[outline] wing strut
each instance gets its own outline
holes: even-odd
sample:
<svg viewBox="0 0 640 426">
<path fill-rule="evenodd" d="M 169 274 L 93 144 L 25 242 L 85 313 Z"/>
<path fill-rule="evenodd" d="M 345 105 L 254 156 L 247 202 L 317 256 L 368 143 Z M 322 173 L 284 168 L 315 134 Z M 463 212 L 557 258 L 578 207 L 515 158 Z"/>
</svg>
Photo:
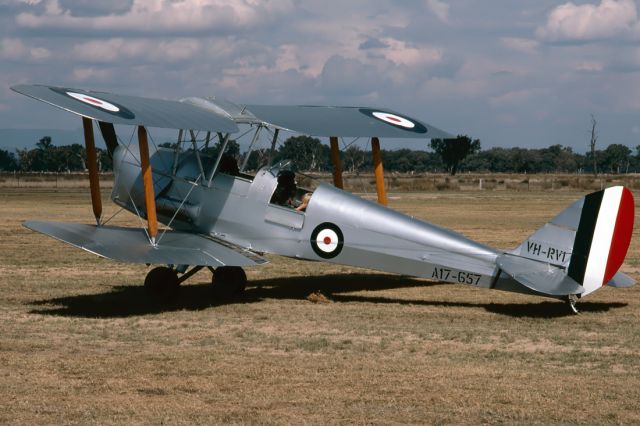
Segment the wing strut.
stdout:
<svg viewBox="0 0 640 426">
<path fill-rule="evenodd" d="M 151 164 L 150 166 L 147 133 L 145 126 L 138 126 L 138 137 L 140 156 L 141 166 L 143 181 L 145 199 L 146 213 L 148 225 L 148 232 L 151 242 L 155 247 L 158 228 L 154 191 Z"/>
<path fill-rule="evenodd" d="M 338 142 L 338 137 L 330 137 L 331 154 L 331 158 L 333 165 L 333 180 L 334 186 L 340 189 L 343 189 L 342 168 L 341 164 L 339 147 Z"/>
<path fill-rule="evenodd" d="M 85 143 L 87 158 L 87 166 L 89 173 L 90 188 L 93 211 L 97 224 L 100 225 L 102 213 L 102 207 L 97 164 L 97 157 L 93 131 L 92 120 L 86 117 L 82 117 Z"/>
<path fill-rule="evenodd" d="M 210 187 L 214 175 L 218 168 L 227 146 L 229 142 L 229 133 L 225 134 L 224 136 L 220 133 L 218 133 L 218 136 L 220 148 L 215 162 L 213 168 L 212 168 L 207 182 L 207 186 Z"/>
<path fill-rule="evenodd" d="M 268 165 L 271 167 L 274 156 L 276 146 L 280 129 L 276 128 L 274 131 L 274 134 L 272 140 L 271 147 L 269 153 L 268 161 Z"/>
<path fill-rule="evenodd" d="M 253 150 L 254 146 L 258 139 L 260 132 L 263 127 L 260 123 L 257 128 L 252 140 L 246 153 L 241 167 L 239 172 L 244 172 L 246 167 L 247 167 L 250 156 Z"/>
<path fill-rule="evenodd" d="M 373 137 L 371 140 L 373 158 L 377 193 L 378 199 L 378 203 L 386 206 L 388 204 L 384 182 L 384 174 L 381 156 L 380 151 L 380 145 L 378 137 Z"/>
</svg>

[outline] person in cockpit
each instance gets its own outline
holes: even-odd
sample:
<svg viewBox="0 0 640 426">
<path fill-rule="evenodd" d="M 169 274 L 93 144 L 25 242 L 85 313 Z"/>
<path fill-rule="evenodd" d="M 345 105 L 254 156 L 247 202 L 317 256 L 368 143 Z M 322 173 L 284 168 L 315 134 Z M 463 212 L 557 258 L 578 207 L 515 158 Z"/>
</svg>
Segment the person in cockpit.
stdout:
<svg viewBox="0 0 640 426">
<path fill-rule="evenodd" d="M 278 184 L 271 199 L 271 203 L 287 207 L 294 207 L 294 199 L 297 187 L 296 185 L 294 172 L 287 170 L 279 171 L 277 178 Z"/>
<path fill-rule="evenodd" d="M 311 198 L 312 194 L 313 193 L 305 193 L 303 197 L 302 198 L 301 203 L 295 210 L 299 212 L 305 212 Z"/>
</svg>

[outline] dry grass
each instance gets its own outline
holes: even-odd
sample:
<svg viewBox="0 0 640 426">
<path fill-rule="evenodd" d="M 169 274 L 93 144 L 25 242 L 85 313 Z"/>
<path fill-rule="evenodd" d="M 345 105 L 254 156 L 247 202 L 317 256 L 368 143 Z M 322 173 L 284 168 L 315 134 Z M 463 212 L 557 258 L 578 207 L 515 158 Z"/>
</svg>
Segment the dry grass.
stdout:
<svg viewBox="0 0 640 426">
<path fill-rule="evenodd" d="M 428 423 L 627 424 L 640 422 L 640 288 L 600 290 L 580 304 L 581 316 L 568 315 L 564 304 L 545 299 L 400 277 L 346 267 L 273 258 L 268 266 L 247 270 L 251 283 L 243 300 L 216 301 L 210 296 L 209 275 L 201 271 L 188 282 L 174 307 L 160 308 L 147 302 L 141 286 L 147 268 L 102 260 L 26 230 L 19 225 L 26 218 L 91 222 L 91 210 L 86 192 L 28 193 L 0 191 L 0 407 L 0 423 L 96 424 L 245 424 Z M 436 193 L 392 195 L 392 207 L 455 229 L 479 241 L 501 247 L 511 247 L 580 195 L 569 192 Z M 636 234 L 624 270 L 638 279 L 640 248 Z M 138 220 L 123 212 L 114 221 L 135 225 Z M 312 303 L 306 298 L 318 293 L 333 303 Z M 117 210 L 105 200 L 107 216 Z"/>
</svg>

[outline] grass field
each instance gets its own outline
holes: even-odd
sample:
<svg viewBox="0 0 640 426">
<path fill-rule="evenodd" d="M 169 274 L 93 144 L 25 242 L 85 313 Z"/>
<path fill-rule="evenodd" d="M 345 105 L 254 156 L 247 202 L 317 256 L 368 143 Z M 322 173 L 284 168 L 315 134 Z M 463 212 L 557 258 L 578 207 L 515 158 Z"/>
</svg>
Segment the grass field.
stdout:
<svg viewBox="0 0 640 426">
<path fill-rule="evenodd" d="M 251 283 L 244 299 L 217 301 L 210 296 L 210 273 L 200 272 L 187 282 L 176 305 L 162 309 L 147 302 L 141 285 L 148 267 L 106 261 L 21 228 L 25 218 L 92 222 L 89 193 L 2 189 L 0 197 L 0 422 L 11 424 L 354 424 L 426 423 L 439 424 L 518 423 L 535 424 L 640 424 L 640 287 L 618 290 L 606 287 L 580 302 L 581 316 L 569 315 L 567 306 L 553 300 L 388 275 L 371 271 L 271 257 L 269 265 L 247 271 Z M 391 194 L 390 207 L 459 231 L 472 238 L 497 247 L 511 248 L 582 194 L 567 192 L 433 192 L 421 194 Z M 636 230 L 623 271 L 639 279 L 640 247 Z M 123 212 L 112 223 L 138 225 L 137 219 Z M 118 210 L 105 199 L 107 218 Z"/>
</svg>

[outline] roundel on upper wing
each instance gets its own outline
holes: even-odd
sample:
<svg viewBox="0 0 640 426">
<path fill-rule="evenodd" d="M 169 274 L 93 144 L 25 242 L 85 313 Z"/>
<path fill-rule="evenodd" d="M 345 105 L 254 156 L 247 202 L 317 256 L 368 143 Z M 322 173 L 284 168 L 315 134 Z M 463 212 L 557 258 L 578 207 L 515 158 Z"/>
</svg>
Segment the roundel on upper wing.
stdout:
<svg viewBox="0 0 640 426">
<path fill-rule="evenodd" d="M 101 108 L 109 112 L 119 112 L 120 108 L 113 104 L 104 100 L 84 94 L 68 91 L 67 90 L 66 94 L 71 97 L 87 104 Z"/>
<path fill-rule="evenodd" d="M 419 122 L 408 117 L 380 110 L 361 108 L 360 112 L 375 119 L 400 129 L 417 133 L 427 133 L 427 128 Z"/>
<path fill-rule="evenodd" d="M 342 232 L 339 227 L 332 223 L 326 222 L 317 226 L 311 234 L 310 243 L 312 248 L 317 255 L 323 258 L 328 259 L 338 256 L 342 250 L 344 242 L 344 238 Z"/>
<path fill-rule="evenodd" d="M 107 101 L 96 96 L 89 95 L 85 93 L 81 93 L 66 89 L 56 88 L 52 88 L 50 89 L 58 93 L 72 98 L 90 106 L 116 116 L 127 119 L 133 119 L 136 115 L 126 108 L 115 103 Z"/>
</svg>

